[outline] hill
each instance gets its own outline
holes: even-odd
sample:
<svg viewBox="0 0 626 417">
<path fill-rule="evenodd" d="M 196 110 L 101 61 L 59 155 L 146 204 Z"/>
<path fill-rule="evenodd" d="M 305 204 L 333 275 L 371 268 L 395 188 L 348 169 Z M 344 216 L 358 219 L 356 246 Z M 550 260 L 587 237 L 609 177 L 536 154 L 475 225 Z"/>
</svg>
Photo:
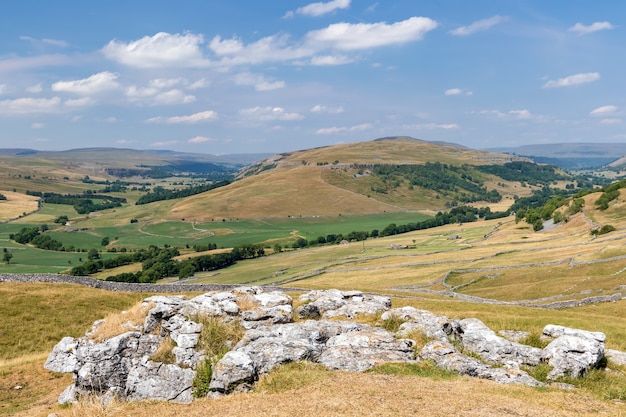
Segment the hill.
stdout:
<svg viewBox="0 0 626 417">
<path fill-rule="evenodd" d="M 528 157 L 538 163 L 544 163 L 556 165 L 564 169 L 590 169 L 603 167 L 608 165 L 615 167 L 623 166 L 626 162 L 617 162 L 620 158 L 623 159 L 626 154 L 626 144 L 620 143 L 557 143 L 553 144 L 537 144 L 525 145 L 517 147 L 501 148 L 490 148 L 491 151 Z"/>
<path fill-rule="evenodd" d="M 215 219 L 303 216 L 332 216 L 399 211 L 424 211 L 435 212 L 457 202 L 471 202 L 486 201 L 485 193 L 496 191 L 501 194 L 503 200 L 511 200 L 514 195 L 522 196 L 530 194 L 532 188 L 523 186 L 519 181 L 504 179 L 481 169 L 488 166 L 527 161 L 525 158 L 465 148 L 457 145 L 436 143 L 405 137 L 394 137 L 365 142 L 353 143 L 278 154 L 242 171 L 239 181 L 222 188 L 181 200 L 171 208 L 170 218 L 200 220 Z M 418 178 L 430 177 L 432 181 L 427 184 Z M 396 167 L 392 173 L 381 167 Z M 421 170 L 417 172 L 414 168 L 419 166 Z"/>
</svg>

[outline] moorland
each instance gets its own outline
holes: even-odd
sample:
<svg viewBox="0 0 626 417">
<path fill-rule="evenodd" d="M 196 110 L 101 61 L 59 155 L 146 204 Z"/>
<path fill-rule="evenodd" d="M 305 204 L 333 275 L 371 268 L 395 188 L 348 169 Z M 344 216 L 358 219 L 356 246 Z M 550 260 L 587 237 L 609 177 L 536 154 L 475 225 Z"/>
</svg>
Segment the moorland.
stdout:
<svg viewBox="0 0 626 417">
<path fill-rule="evenodd" d="M 598 302 L 626 292 L 626 192 L 617 169 L 612 177 L 536 164 L 528 158 L 406 138 L 385 138 L 379 140 L 228 161 L 173 155 L 99 149 L 68 151 L 52 155 L 16 151 L 0 155 L 0 218 L 1 273 L 64 273 L 135 282 L 273 285 L 306 289 L 355 289 L 389 295 L 396 307 L 410 305 L 454 318 L 477 317 L 495 330 L 516 329 L 538 335 L 549 322 L 607 334 L 607 348 L 626 351 L 626 300 Z M 1 283 L 3 322 L 0 340 L 0 415 L 215 415 L 291 415 L 296 408 L 301 415 L 317 415 L 315 409 L 333 409 L 339 415 L 507 415 L 626 415 L 626 370 L 614 363 L 575 382 L 577 389 L 507 387 L 468 378 L 420 371 L 409 367 L 385 367 L 363 374 L 335 373 L 298 363 L 271 373 L 253 393 L 220 400 L 200 400 L 189 406 L 156 403 L 99 405 L 90 402 L 63 408 L 55 404 L 57 396 L 71 381 L 41 368 L 49 351 L 64 336 L 81 336 L 95 320 L 131 307 L 151 293 L 115 293 L 69 284 L 19 283 Z"/>
</svg>

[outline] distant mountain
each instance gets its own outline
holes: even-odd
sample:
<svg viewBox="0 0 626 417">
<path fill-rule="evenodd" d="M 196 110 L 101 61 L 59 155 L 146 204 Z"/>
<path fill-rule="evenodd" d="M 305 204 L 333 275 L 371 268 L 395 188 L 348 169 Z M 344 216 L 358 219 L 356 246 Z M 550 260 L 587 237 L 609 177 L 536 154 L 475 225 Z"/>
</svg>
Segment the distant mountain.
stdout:
<svg viewBox="0 0 626 417">
<path fill-rule="evenodd" d="M 553 144 L 536 144 L 505 148 L 489 148 L 490 151 L 499 152 L 515 155 L 528 157 L 538 163 L 546 163 L 555 165 L 561 168 L 570 170 L 583 169 L 591 169 L 609 166 L 613 167 L 615 162 L 626 155 L 626 143 L 557 143 Z"/>
</svg>

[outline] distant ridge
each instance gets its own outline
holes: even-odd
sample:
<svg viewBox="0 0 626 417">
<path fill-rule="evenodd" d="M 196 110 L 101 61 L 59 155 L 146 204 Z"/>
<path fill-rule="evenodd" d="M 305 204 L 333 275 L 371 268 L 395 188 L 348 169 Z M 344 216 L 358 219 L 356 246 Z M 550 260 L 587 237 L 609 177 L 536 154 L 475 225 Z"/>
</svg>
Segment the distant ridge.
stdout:
<svg viewBox="0 0 626 417">
<path fill-rule="evenodd" d="M 556 165 L 564 169 L 587 169 L 598 168 L 606 166 L 616 166 L 613 163 L 626 155 L 626 143 L 556 143 L 552 144 L 533 144 L 516 147 L 488 148 L 489 151 L 505 153 L 528 157 L 539 163 L 548 163 Z"/>
</svg>

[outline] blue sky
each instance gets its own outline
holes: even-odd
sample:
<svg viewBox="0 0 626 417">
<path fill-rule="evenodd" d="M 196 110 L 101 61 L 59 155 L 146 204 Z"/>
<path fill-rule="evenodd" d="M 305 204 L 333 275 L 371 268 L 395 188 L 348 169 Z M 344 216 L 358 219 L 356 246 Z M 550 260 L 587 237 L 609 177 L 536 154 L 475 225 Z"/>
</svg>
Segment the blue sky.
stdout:
<svg viewBox="0 0 626 417">
<path fill-rule="evenodd" d="M 338 0 L 315 2 L 288 0 L 175 1 L 111 0 L 105 2 L 20 0 L 0 3 L 0 148 L 27 148 L 57 150 L 98 146 L 141 149 L 160 149 L 217 154 L 279 152 L 400 135 L 428 140 L 453 142 L 477 149 L 538 143 L 626 141 L 625 32 L 626 2 L 615 1 L 387 0 Z"/>
</svg>

